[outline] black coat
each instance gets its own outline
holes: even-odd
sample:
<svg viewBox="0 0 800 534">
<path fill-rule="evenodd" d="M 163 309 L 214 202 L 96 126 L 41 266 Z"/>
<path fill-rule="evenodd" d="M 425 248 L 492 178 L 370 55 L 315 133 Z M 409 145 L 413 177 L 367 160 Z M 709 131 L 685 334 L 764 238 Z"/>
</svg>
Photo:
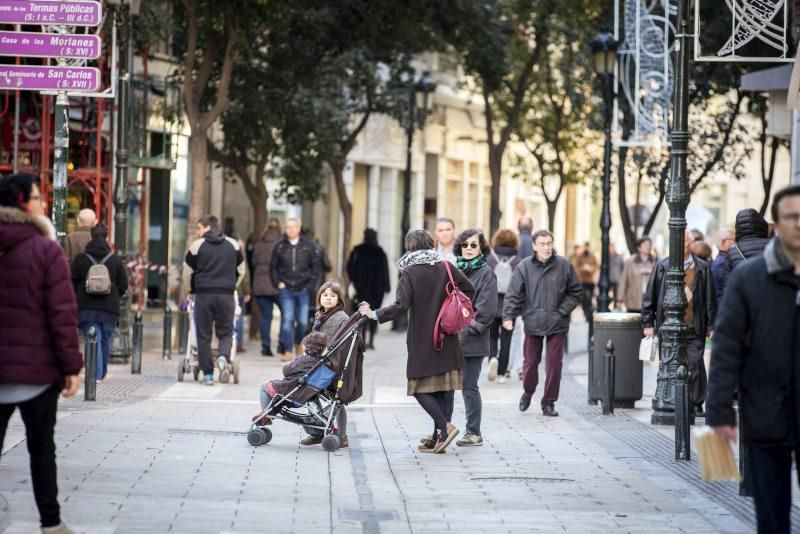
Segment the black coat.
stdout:
<svg viewBox="0 0 800 534">
<path fill-rule="evenodd" d="M 490 331 L 488 327 L 493 323 L 497 306 L 497 280 L 493 271 L 488 265 L 484 265 L 478 269 L 464 273 L 475 289 L 475 294 L 472 298 L 472 302 L 475 313 L 475 317 L 470 326 L 479 332 L 477 335 L 470 334 L 467 329 L 459 335 L 462 350 L 464 357 L 487 357 L 490 353 Z"/>
<path fill-rule="evenodd" d="M 317 283 L 322 267 L 319 249 L 309 240 L 305 237 L 301 236 L 297 244 L 293 246 L 285 236 L 273 249 L 270 264 L 270 273 L 273 285 L 277 288 L 280 283 L 284 283 L 287 289 L 292 291 L 307 290 Z"/>
<path fill-rule="evenodd" d="M 694 330 L 697 335 L 704 337 L 713 329 L 717 305 L 714 285 L 709 264 L 695 257 L 696 273 L 696 279 L 692 302 L 693 306 L 693 325 L 686 325 Z M 654 327 L 657 332 L 665 319 L 664 304 L 664 298 L 666 275 L 668 269 L 669 259 L 667 258 L 657 263 L 651 274 L 643 297 L 641 317 L 643 328 Z"/>
<path fill-rule="evenodd" d="M 408 360 L 407 365 L 407 378 L 414 379 L 432 376 L 463 368 L 465 363 L 459 339 L 454 335 L 445 335 L 441 351 L 435 351 L 433 343 L 434 326 L 446 294 L 445 288 L 449 280 L 444 264 L 441 261 L 432 265 L 411 265 L 401 271 L 396 292 L 396 301 L 391 305 L 376 311 L 379 322 L 383 323 L 394 319 L 409 310 L 409 321 L 407 333 Z M 471 300 L 475 294 L 475 290 L 465 275 L 451 265 L 451 274 L 459 287 Z"/>
<path fill-rule="evenodd" d="M 383 300 L 383 295 L 391 290 L 387 257 L 383 249 L 377 244 L 363 243 L 353 249 L 347 262 L 347 273 L 356 290 L 358 300 L 368 302 L 373 310 L 381 307 Z"/>
<path fill-rule="evenodd" d="M 800 424 L 800 336 L 800 277 L 794 274 L 794 266 L 785 258 L 777 241 L 772 241 L 762 257 L 746 262 L 733 273 L 721 305 L 713 344 L 706 405 L 707 413 L 706 423 L 711 426 L 728 425 L 735 426 L 736 418 L 732 403 L 738 385 L 743 439 L 747 442 L 766 445 L 796 445 L 800 442 L 796 430 Z"/>
<path fill-rule="evenodd" d="M 91 261 L 85 254 L 89 254 L 98 262 L 111 252 L 111 246 L 103 239 L 93 239 L 87 245 L 83 253 L 76 256 L 71 266 L 72 282 L 75 291 L 79 311 L 88 310 L 95 310 L 108 312 L 116 315 L 120 315 L 120 298 L 127 291 L 128 285 L 127 274 L 120 258 L 117 254 L 113 254 L 105 263 L 110 275 L 111 285 L 111 292 L 107 295 L 88 295 L 85 290 L 85 284 L 89 269 L 93 265 Z"/>
<path fill-rule="evenodd" d="M 748 259 L 762 256 L 769 241 L 768 236 L 768 225 L 764 218 L 754 209 L 741 210 L 737 215 L 735 224 L 736 244 L 729 249 L 723 265 L 723 291 L 733 270 Z"/>
</svg>

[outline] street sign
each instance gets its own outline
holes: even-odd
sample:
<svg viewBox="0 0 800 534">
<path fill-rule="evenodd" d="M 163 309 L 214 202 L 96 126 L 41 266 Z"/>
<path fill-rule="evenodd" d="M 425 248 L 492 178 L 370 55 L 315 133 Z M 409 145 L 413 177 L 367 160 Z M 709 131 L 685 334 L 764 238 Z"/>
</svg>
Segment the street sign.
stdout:
<svg viewBox="0 0 800 534">
<path fill-rule="evenodd" d="M 100 3 L 95 1 L 71 0 L 64 1 L 56 0 L 0 0 L 0 23 L 15 24 L 61 24 L 73 26 L 96 26 L 100 23 L 102 16 L 102 8 Z"/>
<path fill-rule="evenodd" d="M 59 67 L 15 65 L 0 65 L 0 89 L 27 90 L 48 90 L 94 92 L 100 87 L 100 70 L 93 67 Z"/>
<path fill-rule="evenodd" d="M 87 34 L 67 34 L 0 31 L 0 56 L 37 57 L 54 57 L 84 59 L 96 59 L 100 57 L 101 41 L 100 36 Z"/>
</svg>

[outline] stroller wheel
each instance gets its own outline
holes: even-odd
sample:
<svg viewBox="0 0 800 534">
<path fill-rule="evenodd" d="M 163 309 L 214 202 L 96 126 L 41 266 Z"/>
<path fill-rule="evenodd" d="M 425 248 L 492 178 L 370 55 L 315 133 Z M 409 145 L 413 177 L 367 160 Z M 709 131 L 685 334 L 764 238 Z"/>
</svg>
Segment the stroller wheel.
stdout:
<svg viewBox="0 0 800 534">
<path fill-rule="evenodd" d="M 240 367 L 238 359 L 233 362 L 233 376 L 234 384 L 239 384 Z"/>
<path fill-rule="evenodd" d="M 270 429 L 264 428 L 255 428 L 257 429 L 252 429 L 248 432 L 247 437 L 248 443 L 253 446 L 259 446 L 264 445 L 270 442 L 272 438 L 272 433 Z"/>
<path fill-rule="evenodd" d="M 199 368 L 195 366 L 192 370 L 194 380 L 197 381 L 199 380 Z"/>
<path fill-rule="evenodd" d="M 185 367 L 184 362 L 185 362 L 185 358 L 183 356 L 179 358 L 177 372 L 177 379 L 179 382 L 183 382 L 184 380 Z"/>
<path fill-rule="evenodd" d="M 338 436 L 333 434 L 329 434 L 323 438 L 322 442 L 322 446 L 325 451 L 329 452 L 333 452 L 338 449 L 340 445 L 340 441 Z"/>
<path fill-rule="evenodd" d="M 225 384 L 229 383 L 230 378 L 230 374 L 226 367 L 226 369 L 221 369 L 219 375 L 219 379 L 220 383 Z"/>
</svg>

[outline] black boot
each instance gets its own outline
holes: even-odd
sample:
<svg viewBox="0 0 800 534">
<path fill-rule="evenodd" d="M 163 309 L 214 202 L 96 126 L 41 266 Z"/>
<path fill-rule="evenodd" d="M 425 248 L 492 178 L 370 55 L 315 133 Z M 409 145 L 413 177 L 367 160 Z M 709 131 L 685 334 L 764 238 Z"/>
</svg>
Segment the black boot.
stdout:
<svg viewBox="0 0 800 534">
<path fill-rule="evenodd" d="M 554 417 L 558 417 L 559 413 L 555 410 L 553 402 L 544 406 L 543 407 L 542 411 L 544 416 Z"/>
<path fill-rule="evenodd" d="M 519 404 L 519 408 L 521 412 L 525 412 L 530 406 L 532 397 L 527 395 L 523 394 L 520 400 Z"/>
<path fill-rule="evenodd" d="M 273 354 L 270 347 L 269 346 L 265 347 L 262 346 L 261 353 L 262 356 L 268 357 L 272 357 L 274 355 Z"/>
</svg>

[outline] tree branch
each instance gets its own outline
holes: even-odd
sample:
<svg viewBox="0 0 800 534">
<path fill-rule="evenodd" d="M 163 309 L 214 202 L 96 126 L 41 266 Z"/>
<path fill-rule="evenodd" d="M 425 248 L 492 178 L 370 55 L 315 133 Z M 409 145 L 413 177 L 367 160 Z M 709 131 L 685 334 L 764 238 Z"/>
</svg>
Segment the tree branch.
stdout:
<svg viewBox="0 0 800 534">
<path fill-rule="evenodd" d="M 371 105 L 368 103 L 368 108 L 363 115 L 354 130 L 350 132 L 346 138 L 341 142 L 340 146 L 342 158 L 346 159 L 347 154 L 352 150 L 356 142 L 358 136 L 366 125 L 372 112 Z"/>
<path fill-rule="evenodd" d="M 192 126 L 195 126 L 198 118 L 198 104 L 195 99 L 192 83 L 192 75 L 194 68 L 196 57 L 197 41 L 198 33 L 196 7 L 196 0 L 181 0 L 187 13 L 187 50 L 184 62 L 183 96 L 186 113 Z"/>
<path fill-rule="evenodd" d="M 690 184 L 690 195 L 694 193 L 697 188 L 707 176 L 707 175 L 722 159 L 739 114 L 741 110 L 743 100 L 740 92 L 737 89 L 737 100 L 735 104 L 732 108 L 731 117 L 726 129 L 724 130 L 723 139 L 717 147 L 712 158 L 707 161 L 698 177 Z"/>
<path fill-rule="evenodd" d="M 222 113 L 227 105 L 229 94 L 229 88 L 232 76 L 232 72 L 234 64 L 234 51 L 238 36 L 237 31 L 237 27 L 233 14 L 226 14 L 226 32 L 227 40 L 222 70 L 216 96 L 216 101 L 211 109 L 202 115 L 200 122 L 206 131 Z"/>
</svg>

